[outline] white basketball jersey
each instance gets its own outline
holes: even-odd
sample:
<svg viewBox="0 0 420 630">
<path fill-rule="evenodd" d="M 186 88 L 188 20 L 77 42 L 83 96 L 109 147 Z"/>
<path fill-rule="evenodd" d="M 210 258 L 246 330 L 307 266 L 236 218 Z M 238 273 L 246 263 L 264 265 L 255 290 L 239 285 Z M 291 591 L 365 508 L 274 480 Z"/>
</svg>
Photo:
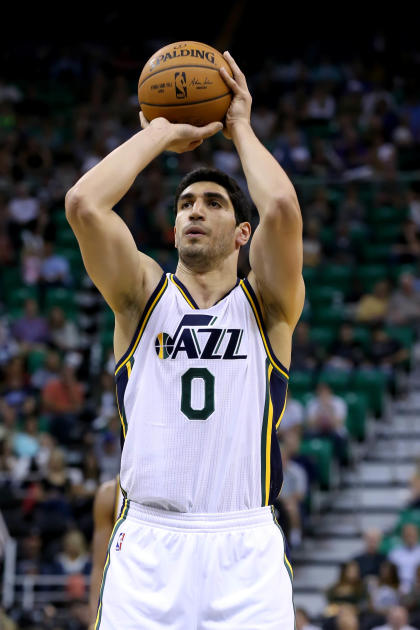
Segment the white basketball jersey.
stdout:
<svg viewBox="0 0 420 630">
<path fill-rule="evenodd" d="M 116 365 L 117 398 L 124 439 L 120 475 L 121 487 L 129 499 L 140 504 L 181 512 L 224 512 L 249 509 L 270 504 L 277 496 L 282 486 L 281 458 L 275 431 L 285 408 L 288 378 L 288 372 L 275 357 L 265 330 L 259 303 L 248 281 L 242 280 L 223 298 L 209 309 L 200 309 L 186 288 L 175 275 L 165 274 L 147 304 L 129 349 Z"/>
</svg>

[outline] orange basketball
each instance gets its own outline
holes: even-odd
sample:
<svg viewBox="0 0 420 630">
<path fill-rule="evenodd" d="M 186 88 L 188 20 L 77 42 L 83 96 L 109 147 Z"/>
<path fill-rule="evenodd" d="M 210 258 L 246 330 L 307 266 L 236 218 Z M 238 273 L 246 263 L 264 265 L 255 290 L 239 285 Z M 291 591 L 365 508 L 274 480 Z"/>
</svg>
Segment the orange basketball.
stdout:
<svg viewBox="0 0 420 630">
<path fill-rule="evenodd" d="M 230 89 L 223 80 L 218 70 L 223 65 L 232 77 L 229 65 L 219 51 L 205 44 L 192 41 L 181 41 L 167 45 L 156 52 L 146 63 L 140 75 L 138 86 L 138 97 L 141 108 L 148 122 L 157 117 L 163 117 L 174 123 L 187 123 L 200 126 L 216 121 L 222 121 L 230 104 L 232 96 Z"/>
</svg>

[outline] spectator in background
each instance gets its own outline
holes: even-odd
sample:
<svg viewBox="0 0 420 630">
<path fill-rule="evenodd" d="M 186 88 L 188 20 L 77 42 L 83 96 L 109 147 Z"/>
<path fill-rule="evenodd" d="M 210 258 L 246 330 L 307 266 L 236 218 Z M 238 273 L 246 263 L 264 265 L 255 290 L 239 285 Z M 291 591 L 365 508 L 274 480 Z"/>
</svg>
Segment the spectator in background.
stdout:
<svg viewBox="0 0 420 630">
<path fill-rule="evenodd" d="M 388 307 L 387 316 L 387 322 L 393 325 L 398 325 L 407 326 L 412 325 L 418 327 L 420 320 L 420 294 L 415 287 L 415 276 L 411 273 L 404 272 L 399 276 L 399 287 L 392 292 Z"/>
<path fill-rule="evenodd" d="M 30 195 L 29 184 L 26 182 L 20 182 L 15 189 L 15 195 L 11 199 L 8 206 L 9 216 L 10 221 L 9 226 L 11 236 L 15 248 L 19 250 L 21 243 L 21 233 L 24 228 L 31 228 L 35 226 L 40 209 L 40 204 L 37 198 Z"/>
<path fill-rule="evenodd" d="M 417 263 L 420 259 L 420 241 L 419 228 L 414 220 L 408 219 L 403 224 L 401 233 L 397 240 L 391 247 L 391 262 L 398 264 L 410 264 Z"/>
<path fill-rule="evenodd" d="M 3 376 L 3 383 L 1 389 L 2 398 L 5 403 L 16 410 L 18 414 L 23 414 L 26 406 L 29 404 L 33 407 L 35 402 L 35 393 L 30 384 L 25 362 L 22 356 L 16 356 L 11 359 L 5 368 Z"/>
<path fill-rule="evenodd" d="M 335 619 L 335 630 L 359 630 L 360 626 L 357 611 L 354 606 L 342 605 Z"/>
<path fill-rule="evenodd" d="M 40 278 L 44 285 L 52 287 L 70 287 L 72 279 L 68 260 L 63 256 L 54 252 L 54 243 L 46 241 L 44 245 L 43 260 L 41 267 Z"/>
<path fill-rule="evenodd" d="M 305 469 L 298 463 L 292 459 L 299 447 L 299 441 L 294 440 L 292 433 L 286 433 L 283 437 L 281 444 L 283 475 L 283 483 L 281 493 L 278 499 L 284 506 L 289 516 L 290 527 L 289 534 L 289 538 L 292 548 L 297 547 L 301 544 L 303 533 L 304 503 L 308 490 L 308 481 Z"/>
<path fill-rule="evenodd" d="M 400 583 L 397 568 L 394 564 L 384 559 L 380 566 L 378 576 L 370 576 L 368 583 L 370 605 L 372 612 L 386 615 L 391 607 L 396 606 L 400 603 Z"/>
<path fill-rule="evenodd" d="M 419 536 L 418 529 L 416 525 L 412 523 L 406 523 L 402 529 L 402 544 L 391 550 L 388 555 L 388 559 L 397 566 L 399 579 L 401 584 L 401 592 L 406 595 L 413 586 L 415 580 L 416 570 L 420 563 L 420 545 L 418 540 Z"/>
<path fill-rule="evenodd" d="M 418 630 L 412 626 L 408 624 L 408 613 L 405 607 L 399 606 L 393 606 L 389 611 L 387 617 L 387 623 L 381 626 L 377 626 L 371 630 Z"/>
<path fill-rule="evenodd" d="M 317 368 L 322 358 L 322 350 L 319 345 L 314 342 L 310 339 L 310 326 L 306 321 L 301 320 L 296 327 L 294 333 L 292 347 L 291 370 L 296 371 L 310 371 Z"/>
<path fill-rule="evenodd" d="M 42 390 L 49 381 L 58 379 L 59 377 L 61 366 L 61 358 L 59 352 L 52 349 L 47 351 L 43 362 L 33 373 L 30 378 L 30 382 L 33 387 L 38 390 Z"/>
<path fill-rule="evenodd" d="M 420 228 L 420 186 L 418 182 L 411 184 L 408 193 L 408 199 L 409 217 L 416 225 L 419 230 Z"/>
<path fill-rule="evenodd" d="M 338 460 L 341 466 L 345 466 L 349 463 L 348 440 L 348 436 L 345 424 L 347 413 L 347 405 L 344 399 L 334 394 L 328 384 L 321 381 L 318 385 L 316 391 L 316 396 L 310 400 L 307 406 L 307 422 L 304 436 L 308 438 L 314 438 L 314 437 L 327 439 L 332 443 L 334 455 Z"/>
<path fill-rule="evenodd" d="M 58 306 L 54 306 L 49 313 L 48 320 L 50 335 L 50 341 L 53 346 L 59 350 L 64 352 L 78 349 L 80 344 L 78 330 L 74 322 L 67 319 L 62 308 Z"/>
<path fill-rule="evenodd" d="M 354 338 L 354 327 L 348 322 L 341 324 L 339 331 L 338 338 L 333 344 L 330 351 L 330 356 L 326 363 L 327 368 L 329 366 L 333 368 L 343 369 L 350 371 L 361 364 L 365 355 L 364 349 L 361 343 Z"/>
<path fill-rule="evenodd" d="M 398 339 L 392 338 L 383 327 L 379 326 L 373 330 L 372 334 L 371 343 L 368 350 L 367 355 L 368 360 L 378 369 L 387 375 L 391 392 L 395 395 L 396 389 L 395 378 L 397 369 L 404 369 L 406 363 L 409 358 L 409 352 Z"/>
<path fill-rule="evenodd" d="M 23 428 L 15 433 L 13 440 L 13 450 L 17 457 L 31 459 L 36 457 L 40 449 L 38 429 L 38 419 L 34 416 L 29 416 L 25 419 Z"/>
<path fill-rule="evenodd" d="M 44 317 L 39 315 L 38 304 L 35 299 L 30 298 L 25 300 L 24 305 L 24 311 L 23 316 L 17 319 L 12 326 L 12 334 L 18 341 L 28 346 L 33 346 L 37 344 L 46 344 L 49 339 L 49 331 L 47 322 Z"/>
<path fill-rule="evenodd" d="M 304 421 L 305 411 L 304 405 L 301 402 L 294 398 L 290 390 L 288 390 L 286 407 L 285 409 L 277 432 L 279 437 L 289 430 L 296 428 L 300 432 Z"/>
<path fill-rule="evenodd" d="M 341 604 L 351 604 L 357 607 L 359 611 L 366 609 L 368 601 L 368 593 L 360 574 L 359 565 L 354 561 L 350 561 L 345 563 L 341 566 L 340 573 L 338 580 L 326 590 L 326 597 L 328 602 L 327 611 L 328 615 L 335 614 L 340 610 Z"/>
<path fill-rule="evenodd" d="M 381 531 L 377 528 L 372 528 L 365 531 L 363 536 L 365 545 L 364 551 L 352 559 L 359 565 L 360 572 L 362 579 L 366 578 L 368 576 L 378 576 L 381 565 L 386 559 L 386 555 L 379 551 L 379 550 L 383 535 Z"/>
<path fill-rule="evenodd" d="M 320 236 L 320 232 L 321 226 L 319 222 L 315 217 L 310 217 L 305 223 L 303 230 L 303 266 L 314 267 L 319 265 L 322 259 L 322 246 Z"/>
<path fill-rule="evenodd" d="M 420 622 L 420 564 L 416 570 L 414 582 L 409 592 L 401 598 L 401 604 L 407 608 L 413 621 L 418 626 Z"/>
<path fill-rule="evenodd" d="M 410 480 L 410 496 L 409 500 L 407 504 L 407 508 L 412 509 L 420 509 L 420 462 L 418 462 L 415 471 Z"/>
<path fill-rule="evenodd" d="M 381 323 L 385 320 L 388 310 L 390 302 L 390 288 L 389 283 L 385 280 L 381 280 L 374 285 L 372 293 L 367 294 L 362 296 L 356 307 L 355 314 L 356 321 L 361 323 L 372 324 L 370 325 Z"/>
<path fill-rule="evenodd" d="M 71 575 L 78 574 L 89 576 L 91 569 L 91 563 L 90 558 L 87 552 L 87 548 L 85 539 L 81 531 L 77 529 L 72 529 L 65 534 L 62 541 L 62 551 L 56 557 L 51 567 L 52 573 L 60 575 Z"/>
<path fill-rule="evenodd" d="M 44 385 L 41 393 L 44 410 L 50 421 L 50 428 L 51 432 L 61 443 L 66 444 L 71 441 L 77 419 L 83 408 L 84 398 L 84 388 L 82 383 L 77 380 L 75 367 L 66 360 L 62 365 L 59 378 L 50 380 Z"/>
<path fill-rule="evenodd" d="M 317 626 L 312 625 L 309 615 L 305 609 L 298 607 L 300 608 L 296 608 L 295 613 L 296 630 L 319 630 L 321 629 Z"/>
<path fill-rule="evenodd" d="M 351 183 L 347 185 L 344 198 L 339 205 L 338 210 L 338 220 L 341 222 L 349 222 L 352 227 L 363 225 L 365 217 L 365 208 L 360 200 L 358 190 L 355 184 Z"/>
</svg>

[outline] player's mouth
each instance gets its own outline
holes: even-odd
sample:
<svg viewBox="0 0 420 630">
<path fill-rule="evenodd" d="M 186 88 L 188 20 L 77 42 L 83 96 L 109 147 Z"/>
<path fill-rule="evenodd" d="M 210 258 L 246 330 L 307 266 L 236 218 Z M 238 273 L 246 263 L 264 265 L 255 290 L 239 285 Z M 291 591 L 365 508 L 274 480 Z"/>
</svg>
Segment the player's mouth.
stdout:
<svg viewBox="0 0 420 630">
<path fill-rule="evenodd" d="M 203 236 L 206 235 L 206 231 L 203 229 L 199 227 L 190 227 L 186 229 L 184 233 L 187 237 L 191 238 L 198 237 L 198 238 Z"/>
</svg>

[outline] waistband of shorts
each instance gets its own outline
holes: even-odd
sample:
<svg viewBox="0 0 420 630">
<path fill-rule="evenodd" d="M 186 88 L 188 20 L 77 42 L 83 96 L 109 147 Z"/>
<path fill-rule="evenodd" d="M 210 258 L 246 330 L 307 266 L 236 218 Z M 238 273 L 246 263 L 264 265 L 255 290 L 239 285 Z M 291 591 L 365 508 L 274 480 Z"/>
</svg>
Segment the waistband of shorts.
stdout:
<svg viewBox="0 0 420 630">
<path fill-rule="evenodd" d="M 170 511 L 154 508 L 133 502 L 129 501 L 127 516 L 128 519 L 134 519 L 140 522 L 168 529 L 185 530 L 198 532 L 225 531 L 241 530 L 245 529 L 273 524 L 273 516 L 271 507 L 268 506 L 239 511 L 215 513 L 186 513 Z"/>
</svg>

